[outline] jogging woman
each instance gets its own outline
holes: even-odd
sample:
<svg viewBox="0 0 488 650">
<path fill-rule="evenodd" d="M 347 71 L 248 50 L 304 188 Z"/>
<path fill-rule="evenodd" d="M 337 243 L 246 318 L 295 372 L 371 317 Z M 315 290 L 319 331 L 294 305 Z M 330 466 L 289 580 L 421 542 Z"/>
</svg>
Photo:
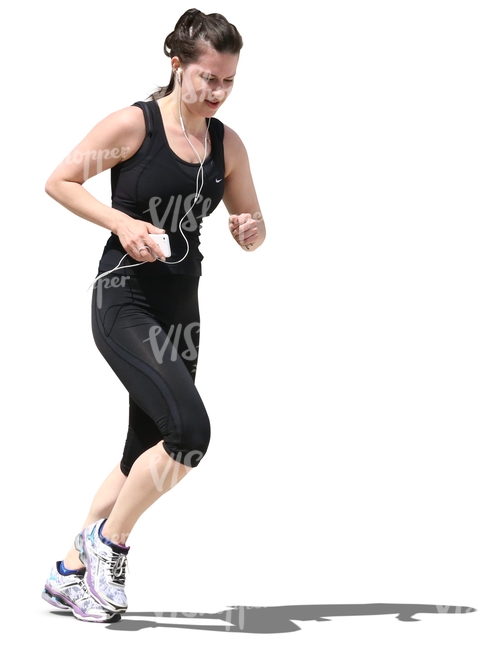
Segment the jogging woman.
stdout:
<svg viewBox="0 0 488 650">
<path fill-rule="evenodd" d="M 229 232 L 243 251 L 254 252 L 265 240 L 265 229 L 244 145 L 235 132 L 214 117 L 232 89 L 243 40 L 235 27 L 219 14 L 205 14 L 193 8 L 183 14 L 165 41 L 165 52 L 171 61 L 171 81 L 148 99 L 116 111 L 98 123 L 48 178 L 46 192 L 71 212 L 112 232 L 101 257 L 92 300 L 92 324 L 95 343 L 129 393 L 129 425 L 122 457 L 96 493 L 81 531 L 64 559 L 55 563 L 41 595 L 53 606 L 70 610 L 80 621 L 111 622 L 127 609 L 125 578 L 129 535 L 141 515 L 201 462 L 210 442 L 210 423 L 195 383 L 199 341 L 198 289 L 202 256 L 198 249 L 202 219 L 212 213 L 222 199 L 229 213 Z M 88 178 L 111 168 L 112 207 L 102 204 L 82 186 Z"/>
</svg>

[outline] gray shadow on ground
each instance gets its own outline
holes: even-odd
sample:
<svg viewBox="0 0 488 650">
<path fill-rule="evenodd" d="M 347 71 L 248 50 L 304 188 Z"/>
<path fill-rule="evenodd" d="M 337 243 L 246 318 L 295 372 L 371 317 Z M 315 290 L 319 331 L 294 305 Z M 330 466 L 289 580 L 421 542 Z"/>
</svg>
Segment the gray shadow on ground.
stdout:
<svg viewBox="0 0 488 650">
<path fill-rule="evenodd" d="M 472 607 L 417 604 L 401 604 L 374 603 L 370 604 L 349 604 L 297 605 L 258 607 L 260 606 L 233 606 L 215 613 L 201 612 L 159 612 L 155 611 L 125 612 L 119 621 L 107 624 L 106 629 L 122 631 L 137 631 L 149 628 L 179 628 L 213 632 L 227 632 L 257 634 L 275 634 L 299 631 L 301 628 L 297 622 L 306 621 L 326 622 L 338 617 L 377 616 L 393 616 L 403 623 L 420 622 L 419 616 L 437 614 L 447 615 L 466 614 L 477 611 Z M 154 620 L 144 620 L 149 618 Z"/>
</svg>

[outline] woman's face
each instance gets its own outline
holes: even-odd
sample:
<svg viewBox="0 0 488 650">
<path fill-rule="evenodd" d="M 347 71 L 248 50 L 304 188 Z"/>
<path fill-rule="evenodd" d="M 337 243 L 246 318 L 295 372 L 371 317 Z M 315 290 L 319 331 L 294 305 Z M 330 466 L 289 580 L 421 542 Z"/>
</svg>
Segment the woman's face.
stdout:
<svg viewBox="0 0 488 650">
<path fill-rule="evenodd" d="M 233 82 L 236 72 L 239 56 L 231 53 L 220 53 L 208 46 L 196 62 L 181 66 L 181 98 L 190 112 L 201 117 L 212 117 L 225 101 L 232 90 Z M 178 62 L 176 56 L 174 61 Z"/>
</svg>

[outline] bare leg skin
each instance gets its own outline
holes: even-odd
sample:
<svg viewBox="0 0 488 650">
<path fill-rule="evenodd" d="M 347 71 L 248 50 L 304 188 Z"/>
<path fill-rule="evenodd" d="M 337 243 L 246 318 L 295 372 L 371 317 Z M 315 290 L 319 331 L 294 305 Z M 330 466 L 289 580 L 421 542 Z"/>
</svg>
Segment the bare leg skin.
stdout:
<svg viewBox="0 0 488 650">
<path fill-rule="evenodd" d="M 94 498 L 85 522 L 80 530 L 102 518 L 108 518 L 127 479 L 120 469 L 119 463 L 107 477 L 98 490 Z M 79 560 L 79 550 L 78 552 L 72 544 L 64 560 L 64 564 L 67 569 L 74 570 L 84 568 L 85 565 Z"/>
<path fill-rule="evenodd" d="M 191 468 L 172 459 L 163 448 L 162 443 L 158 444 L 144 452 L 135 462 L 104 525 L 103 532 L 104 537 L 116 544 L 126 545 L 126 541 L 136 522 L 143 513 L 165 493 L 175 486 L 178 482 L 188 474 Z"/>
</svg>

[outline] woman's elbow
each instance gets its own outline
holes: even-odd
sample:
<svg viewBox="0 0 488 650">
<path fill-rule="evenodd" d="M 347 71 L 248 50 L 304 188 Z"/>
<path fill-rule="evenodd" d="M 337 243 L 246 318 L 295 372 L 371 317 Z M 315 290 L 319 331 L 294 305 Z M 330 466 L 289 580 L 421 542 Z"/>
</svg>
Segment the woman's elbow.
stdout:
<svg viewBox="0 0 488 650">
<path fill-rule="evenodd" d="M 47 179 L 47 180 L 45 184 L 45 191 L 50 197 L 55 199 L 56 197 L 56 186 L 57 184 L 55 180 L 52 175 Z"/>
</svg>

